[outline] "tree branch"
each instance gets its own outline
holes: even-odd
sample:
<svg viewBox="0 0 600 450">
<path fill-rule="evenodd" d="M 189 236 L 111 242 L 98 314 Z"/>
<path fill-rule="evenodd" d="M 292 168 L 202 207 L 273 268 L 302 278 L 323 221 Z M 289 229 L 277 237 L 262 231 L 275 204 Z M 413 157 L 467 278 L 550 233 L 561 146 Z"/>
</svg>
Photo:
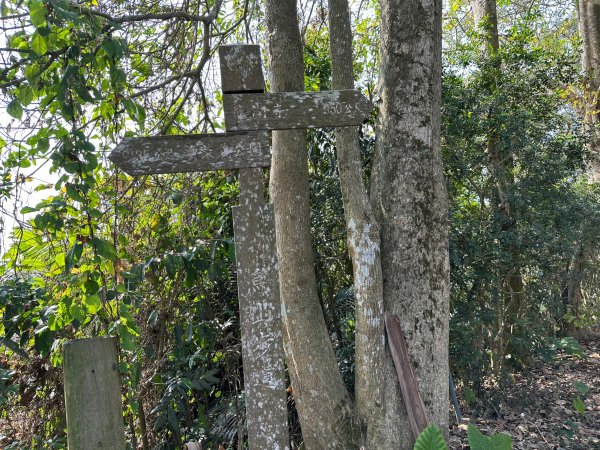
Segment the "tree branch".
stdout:
<svg viewBox="0 0 600 450">
<path fill-rule="evenodd" d="M 222 4 L 222 0 L 217 0 L 214 6 L 208 14 L 202 15 L 192 14 L 185 11 L 171 11 L 160 13 L 150 13 L 119 16 L 114 16 L 95 9 L 83 7 L 83 6 L 71 4 L 73 8 L 78 9 L 82 13 L 89 14 L 104 18 L 114 23 L 127 23 L 151 20 L 168 20 L 179 19 L 194 22 L 210 23 L 214 20 Z"/>
</svg>

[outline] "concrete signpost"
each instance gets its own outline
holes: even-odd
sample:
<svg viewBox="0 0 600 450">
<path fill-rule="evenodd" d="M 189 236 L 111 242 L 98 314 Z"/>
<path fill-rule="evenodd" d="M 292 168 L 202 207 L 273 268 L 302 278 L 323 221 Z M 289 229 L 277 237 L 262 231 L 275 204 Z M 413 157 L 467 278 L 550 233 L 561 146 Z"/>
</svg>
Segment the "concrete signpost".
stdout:
<svg viewBox="0 0 600 450">
<path fill-rule="evenodd" d="M 166 136 L 124 139 L 109 157 L 114 163 L 131 175 L 234 169 L 239 169 L 240 193 L 240 205 L 233 208 L 234 230 L 237 265 L 237 272 L 249 446 L 251 450 L 289 449 L 281 310 L 277 269 L 273 206 L 264 202 L 263 168 L 270 167 L 270 139 L 266 130 L 360 125 L 373 106 L 357 91 L 340 91 L 280 93 L 265 94 L 259 45 L 227 45 L 219 48 L 226 133 L 183 136 Z"/>
</svg>

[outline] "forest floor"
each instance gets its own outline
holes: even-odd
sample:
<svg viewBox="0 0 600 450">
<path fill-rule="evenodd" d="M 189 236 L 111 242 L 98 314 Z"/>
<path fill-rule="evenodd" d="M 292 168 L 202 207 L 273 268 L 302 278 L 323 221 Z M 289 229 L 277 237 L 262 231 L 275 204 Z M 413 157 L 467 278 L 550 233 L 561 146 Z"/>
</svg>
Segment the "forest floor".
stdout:
<svg viewBox="0 0 600 450">
<path fill-rule="evenodd" d="M 539 360 L 526 370 L 515 375 L 513 384 L 502 390 L 496 397 L 502 400 L 488 400 L 479 402 L 472 409 L 460 402 L 464 419 L 462 424 L 456 426 L 456 421 L 450 433 L 450 449 L 468 449 L 467 440 L 467 425 L 472 424 L 485 434 L 506 433 L 512 435 L 513 449 L 573 449 L 577 450 L 600 449 L 600 338 L 597 337 L 589 341 L 579 341 L 584 350 L 584 357 L 577 357 L 560 352 L 550 363 Z"/>
</svg>

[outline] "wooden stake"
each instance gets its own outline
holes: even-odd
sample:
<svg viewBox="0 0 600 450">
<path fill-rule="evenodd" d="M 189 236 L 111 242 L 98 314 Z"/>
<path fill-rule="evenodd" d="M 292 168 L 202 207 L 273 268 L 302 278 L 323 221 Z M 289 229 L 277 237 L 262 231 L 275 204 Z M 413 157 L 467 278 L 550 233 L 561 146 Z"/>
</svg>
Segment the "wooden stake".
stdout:
<svg viewBox="0 0 600 450">
<path fill-rule="evenodd" d="M 122 450 L 126 449 L 120 383 L 117 366 L 116 344 L 114 338 L 99 338 L 81 339 L 66 342 L 63 346 L 64 358 L 64 386 L 66 410 L 68 450 L 77 450 L 101 449 L 106 450 Z"/>
<path fill-rule="evenodd" d="M 385 322 L 389 346 L 397 373 L 402 394 L 405 404 L 411 428 L 416 439 L 419 435 L 428 425 L 424 404 L 420 394 L 419 387 L 412 368 L 404 336 L 397 316 L 386 312 L 385 315 Z"/>
</svg>

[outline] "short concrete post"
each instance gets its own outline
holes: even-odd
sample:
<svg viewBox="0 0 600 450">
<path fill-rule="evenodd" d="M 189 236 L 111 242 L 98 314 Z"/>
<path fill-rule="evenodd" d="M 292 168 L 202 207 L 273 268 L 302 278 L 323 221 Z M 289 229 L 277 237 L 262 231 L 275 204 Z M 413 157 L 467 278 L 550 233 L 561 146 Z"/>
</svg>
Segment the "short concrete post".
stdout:
<svg viewBox="0 0 600 450">
<path fill-rule="evenodd" d="M 67 341 L 63 346 L 64 360 L 64 386 L 66 410 L 68 450 L 89 450 L 93 449 L 112 450 L 126 450 L 125 437 L 115 338 L 97 338 Z"/>
</svg>

